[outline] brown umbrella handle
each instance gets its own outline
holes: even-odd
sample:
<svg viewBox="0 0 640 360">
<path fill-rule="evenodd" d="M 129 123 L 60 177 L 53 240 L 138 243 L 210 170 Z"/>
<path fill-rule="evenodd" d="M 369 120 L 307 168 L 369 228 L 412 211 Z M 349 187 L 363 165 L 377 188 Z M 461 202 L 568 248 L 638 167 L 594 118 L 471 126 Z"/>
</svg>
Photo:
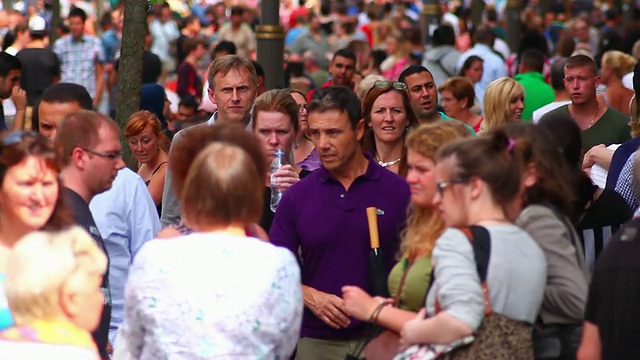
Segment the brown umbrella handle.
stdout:
<svg viewBox="0 0 640 360">
<path fill-rule="evenodd" d="M 367 217 L 369 229 L 370 239 L 370 243 L 371 249 L 376 249 L 380 248 L 379 236 L 377 216 L 377 207 L 369 207 L 366 209 L 367 213 Z"/>
</svg>

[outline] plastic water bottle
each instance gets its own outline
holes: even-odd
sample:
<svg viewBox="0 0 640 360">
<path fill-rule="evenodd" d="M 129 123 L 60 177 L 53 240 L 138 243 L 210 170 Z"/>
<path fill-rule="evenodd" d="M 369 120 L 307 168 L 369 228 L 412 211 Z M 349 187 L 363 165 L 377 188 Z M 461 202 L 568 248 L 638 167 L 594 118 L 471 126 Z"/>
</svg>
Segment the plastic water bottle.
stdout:
<svg viewBox="0 0 640 360">
<path fill-rule="evenodd" d="M 282 197 L 284 191 L 280 189 L 277 185 L 277 180 L 274 175 L 282 166 L 286 165 L 286 161 L 284 151 L 279 149 L 275 151 L 275 156 L 271 163 L 270 168 L 271 197 L 270 203 L 270 207 L 271 211 L 275 213 L 278 205 Z"/>
</svg>

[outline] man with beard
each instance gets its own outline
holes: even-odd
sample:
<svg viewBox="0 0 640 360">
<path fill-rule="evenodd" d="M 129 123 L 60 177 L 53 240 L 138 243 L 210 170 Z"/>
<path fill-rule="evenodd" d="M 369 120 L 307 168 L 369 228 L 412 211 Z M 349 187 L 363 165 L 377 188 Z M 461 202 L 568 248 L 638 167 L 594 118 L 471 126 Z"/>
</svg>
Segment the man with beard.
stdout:
<svg viewBox="0 0 640 360">
<path fill-rule="evenodd" d="M 353 78 L 356 67 L 356 56 L 350 49 L 341 49 L 336 51 L 329 66 L 329 72 L 332 78 L 320 87 L 325 88 L 332 86 L 345 86 L 352 90 L 354 89 Z M 315 89 L 306 94 L 309 102 L 310 102 Z"/>
<path fill-rule="evenodd" d="M 60 149 L 62 166 L 61 176 L 65 187 L 65 199 L 73 213 L 76 223 L 85 229 L 102 249 L 107 254 L 104 241 L 99 231 L 89 208 L 89 204 L 93 197 L 111 188 L 119 170 L 126 166 L 122 158 L 122 149 L 119 138 L 119 129 L 116 123 L 109 118 L 97 112 L 83 110 L 68 115 L 59 126 L 55 141 L 56 148 Z M 101 286 L 104 296 L 104 304 L 99 325 L 92 335 L 97 345 L 102 359 L 107 359 L 108 333 L 112 306 L 107 272 L 102 280 Z"/>
</svg>

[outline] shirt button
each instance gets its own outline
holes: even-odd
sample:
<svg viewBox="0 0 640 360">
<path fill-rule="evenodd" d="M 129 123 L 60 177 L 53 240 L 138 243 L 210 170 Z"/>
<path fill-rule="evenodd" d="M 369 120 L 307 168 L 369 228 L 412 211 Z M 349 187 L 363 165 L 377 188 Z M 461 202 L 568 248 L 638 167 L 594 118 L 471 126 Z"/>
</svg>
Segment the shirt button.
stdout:
<svg viewBox="0 0 640 360">
<path fill-rule="evenodd" d="M 345 198 L 345 194 L 340 194 L 340 198 Z"/>
</svg>

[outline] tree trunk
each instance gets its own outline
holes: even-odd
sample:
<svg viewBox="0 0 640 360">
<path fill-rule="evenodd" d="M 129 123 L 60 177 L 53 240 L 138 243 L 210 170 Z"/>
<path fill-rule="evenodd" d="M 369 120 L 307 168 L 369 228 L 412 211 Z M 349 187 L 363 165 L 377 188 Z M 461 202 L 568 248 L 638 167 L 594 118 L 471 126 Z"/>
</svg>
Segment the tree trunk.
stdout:
<svg viewBox="0 0 640 360">
<path fill-rule="evenodd" d="M 472 0 L 471 9 L 471 15 L 473 26 L 475 27 L 479 26 L 482 22 L 483 12 L 484 12 L 485 4 L 484 0 Z"/>
<path fill-rule="evenodd" d="M 60 8 L 60 4 L 59 0 L 52 0 L 52 14 L 50 26 L 49 35 L 50 44 L 53 44 L 58 38 L 58 26 L 61 20 Z"/>
<path fill-rule="evenodd" d="M 134 164 L 134 160 L 132 156 L 129 148 L 124 140 L 124 129 L 131 114 L 139 110 L 142 81 L 142 70 L 145 36 L 147 23 L 146 22 L 148 5 L 146 0 L 129 0 L 124 2 L 124 18 L 121 54 L 119 61 L 119 66 L 117 87 L 118 91 L 116 101 L 116 120 L 122 130 L 121 134 L 124 146 L 123 150 L 125 162 L 130 166 Z"/>
</svg>

